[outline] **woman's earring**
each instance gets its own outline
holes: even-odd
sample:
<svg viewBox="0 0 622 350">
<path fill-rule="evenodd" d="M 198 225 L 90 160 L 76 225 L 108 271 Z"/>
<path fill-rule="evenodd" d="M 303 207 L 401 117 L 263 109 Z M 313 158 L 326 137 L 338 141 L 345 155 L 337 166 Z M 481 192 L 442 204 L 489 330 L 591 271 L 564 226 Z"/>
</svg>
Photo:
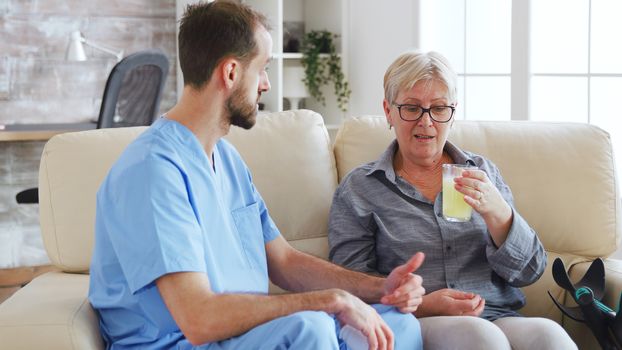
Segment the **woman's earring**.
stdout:
<svg viewBox="0 0 622 350">
<path fill-rule="evenodd" d="M 389 130 L 393 129 L 392 128 L 392 124 L 389 124 Z"/>
</svg>

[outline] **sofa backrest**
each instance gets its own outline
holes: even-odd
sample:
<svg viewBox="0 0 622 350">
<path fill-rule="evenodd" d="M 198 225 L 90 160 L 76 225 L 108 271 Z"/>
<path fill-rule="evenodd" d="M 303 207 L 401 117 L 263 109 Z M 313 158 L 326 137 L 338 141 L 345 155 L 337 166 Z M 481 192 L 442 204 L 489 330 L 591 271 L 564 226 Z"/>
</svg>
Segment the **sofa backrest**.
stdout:
<svg viewBox="0 0 622 350">
<path fill-rule="evenodd" d="M 147 127 L 134 127 L 129 128 L 101 129 L 56 135 L 47 142 L 42 153 L 39 174 L 39 201 L 40 223 L 43 240 L 48 256 L 54 265 L 67 272 L 88 272 L 94 239 L 95 205 L 96 192 L 111 166 L 127 145 Z"/>
<path fill-rule="evenodd" d="M 337 173 L 328 135 L 321 116 L 315 112 L 301 110 L 260 115 L 254 128 L 247 131 L 233 126 L 226 138 L 235 145 L 251 169 L 255 183 L 263 197 L 273 218 L 283 234 L 295 246 L 316 255 L 325 257 L 327 253 L 326 233 L 329 207 L 337 182 Z M 39 175 L 40 207 L 40 223 L 45 246 L 52 263 L 66 272 L 88 272 L 94 239 L 95 197 L 98 189 L 111 166 L 128 144 L 147 128 L 144 127 L 103 129 L 57 135 L 46 144 L 42 156 Z"/>
<path fill-rule="evenodd" d="M 328 216 L 333 194 L 337 185 L 337 172 L 330 140 L 321 115 L 308 110 L 294 110 L 264 115 L 251 130 L 233 128 L 225 138 L 234 144 L 249 167 L 255 184 L 267 205 L 271 216 L 284 237 L 296 248 L 319 257 L 327 258 L 328 254 L 327 234 Z"/>
<path fill-rule="evenodd" d="M 487 156 L 496 163 L 513 191 L 517 208 L 536 230 L 549 253 L 549 266 L 543 278 L 534 285 L 524 288 L 529 303 L 522 311 L 527 315 L 541 315 L 560 321 L 561 315 L 546 296 L 547 289 L 562 300 L 564 294 L 551 278 L 550 263 L 555 257 L 562 257 L 567 266 L 599 256 L 607 256 L 617 249 L 620 233 L 616 181 L 609 137 L 605 132 L 593 126 L 578 124 L 524 122 L 463 122 L 454 124 L 450 139 L 465 149 Z M 276 113 L 260 116 L 255 127 L 249 131 L 233 128 L 227 137 L 237 148 L 251 169 L 255 183 L 266 202 L 272 216 L 286 239 L 297 248 L 323 258 L 327 257 L 327 224 L 332 195 L 337 185 L 337 173 L 340 179 L 354 167 L 377 158 L 395 136 L 382 117 L 360 117 L 346 120 L 338 133 L 332 150 L 321 116 L 310 111 Z M 46 250 L 53 264 L 67 272 L 88 272 L 94 236 L 95 195 L 109 168 L 128 144 L 146 128 L 133 128 L 104 129 L 58 135 L 48 142 L 43 152 L 40 170 L 40 221 Z"/>
<path fill-rule="evenodd" d="M 618 247 L 620 232 L 619 204 L 611 143 L 609 136 L 605 131 L 593 125 L 574 123 L 530 122 L 457 121 L 453 126 L 449 139 L 465 150 L 480 154 L 494 161 L 513 193 L 517 209 L 535 229 L 547 250 L 555 252 L 592 258 L 610 256 Z M 347 119 L 337 133 L 334 149 L 340 181 L 355 166 L 377 159 L 395 137 L 384 116 L 364 116 Z"/>
</svg>

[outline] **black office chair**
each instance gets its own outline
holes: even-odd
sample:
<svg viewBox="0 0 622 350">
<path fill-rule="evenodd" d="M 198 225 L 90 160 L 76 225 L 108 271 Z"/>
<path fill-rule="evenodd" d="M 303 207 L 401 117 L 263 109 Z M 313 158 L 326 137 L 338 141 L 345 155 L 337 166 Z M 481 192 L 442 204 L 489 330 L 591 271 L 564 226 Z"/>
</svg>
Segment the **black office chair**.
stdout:
<svg viewBox="0 0 622 350">
<path fill-rule="evenodd" d="M 97 124 L 97 128 L 107 128 L 151 125 L 158 116 L 159 107 L 169 68 L 168 58 L 161 50 L 147 50 L 132 54 L 124 58 L 114 66 L 108 78 L 105 88 Z M 31 188 L 20 192 L 15 196 L 18 204 L 38 203 L 38 188 Z"/>
<path fill-rule="evenodd" d="M 105 128 L 150 125 L 158 116 L 160 102 L 168 71 L 169 65 L 167 57 L 159 50 L 150 50 L 135 53 L 126 57 L 117 64 L 112 70 L 106 84 L 99 116 L 97 128 Z"/>
</svg>

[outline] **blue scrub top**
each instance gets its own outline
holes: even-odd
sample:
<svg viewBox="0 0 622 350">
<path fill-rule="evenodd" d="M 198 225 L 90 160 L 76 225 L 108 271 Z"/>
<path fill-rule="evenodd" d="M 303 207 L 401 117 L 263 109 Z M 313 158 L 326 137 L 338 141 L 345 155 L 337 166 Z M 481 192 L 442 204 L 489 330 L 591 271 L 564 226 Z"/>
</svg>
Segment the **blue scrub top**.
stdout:
<svg viewBox="0 0 622 350">
<path fill-rule="evenodd" d="M 191 131 L 177 122 L 162 117 L 128 146 L 114 165 L 98 191 L 96 210 L 95 245 L 91 265 L 89 300 L 99 314 L 101 331 L 110 349 L 121 349 L 135 347 L 150 349 L 191 348 L 166 307 L 155 285 L 155 280 L 165 274 L 186 271 L 207 273 L 213 292 L 268 293 L 268 277 L 265 244 L 280 234 L 269 215 L 265 204 L 253 184 L 249 170 L 233 146 L 221 138 L 213 152 L 214 168 L 210 163 L 204 149 Z"/>
</svg>

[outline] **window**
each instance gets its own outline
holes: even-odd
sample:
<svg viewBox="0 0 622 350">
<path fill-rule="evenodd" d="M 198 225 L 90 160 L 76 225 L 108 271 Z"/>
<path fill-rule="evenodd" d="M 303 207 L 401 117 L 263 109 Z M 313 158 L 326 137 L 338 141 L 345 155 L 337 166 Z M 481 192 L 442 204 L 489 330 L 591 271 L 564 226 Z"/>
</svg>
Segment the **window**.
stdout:
<svg viewBox="0 0 622 350">
<path fill-rule="evenodd" d="M 446 56 L 458 74 L 458 108 L 456 112 L 456 119 L 489 120 L 509 120 L 511 116 L 511 43 L 511 0 L 439 0 L 421 0 L 420 6 L 421 20 L 420 46 L 425 51 L 435 50 Z"/>
<path fill-rule="evenodd" d="M 420 45 L 423 50 L 436 50 L 447 56 L 459 75 L 459 104 L 456 113 L 457 119 L 484 120 L 517 120 L 524 119 L 546 121 L 585 122 L 599 126 L 611 134 L 615 152 L 618 156 L 617 168 L 622 170 L 622 116 L 617 105 L 622 99 L 622 46 L 619 42 L 622 31 L 622 22 L 618 17 L 622 10 L 621 0 L 420 0 Z"/>
<path fill-rule="evenodd" d="M 618 112 L 617 101 L 622 101 L 622 47 L 618 44 L 622 28 L 622 24 L 617 17 L 622 9 L 622 3 L 618 0 L 548 0 L 531 2 L 532 24 L 532 61 L 531 120 L 551 120 L 585 122 L 596 125 L 606 130 L 611 134 L 619 165 L 622 160 L 622 155 L 620 126 L 622 120 Z M 559 8 L 563 8 L 563 15 L 552 16 Z M 555 25 L 549 25 L 553 19 Z M 553 106 L 559 106 L 555 112 Z"/>
</svg>

